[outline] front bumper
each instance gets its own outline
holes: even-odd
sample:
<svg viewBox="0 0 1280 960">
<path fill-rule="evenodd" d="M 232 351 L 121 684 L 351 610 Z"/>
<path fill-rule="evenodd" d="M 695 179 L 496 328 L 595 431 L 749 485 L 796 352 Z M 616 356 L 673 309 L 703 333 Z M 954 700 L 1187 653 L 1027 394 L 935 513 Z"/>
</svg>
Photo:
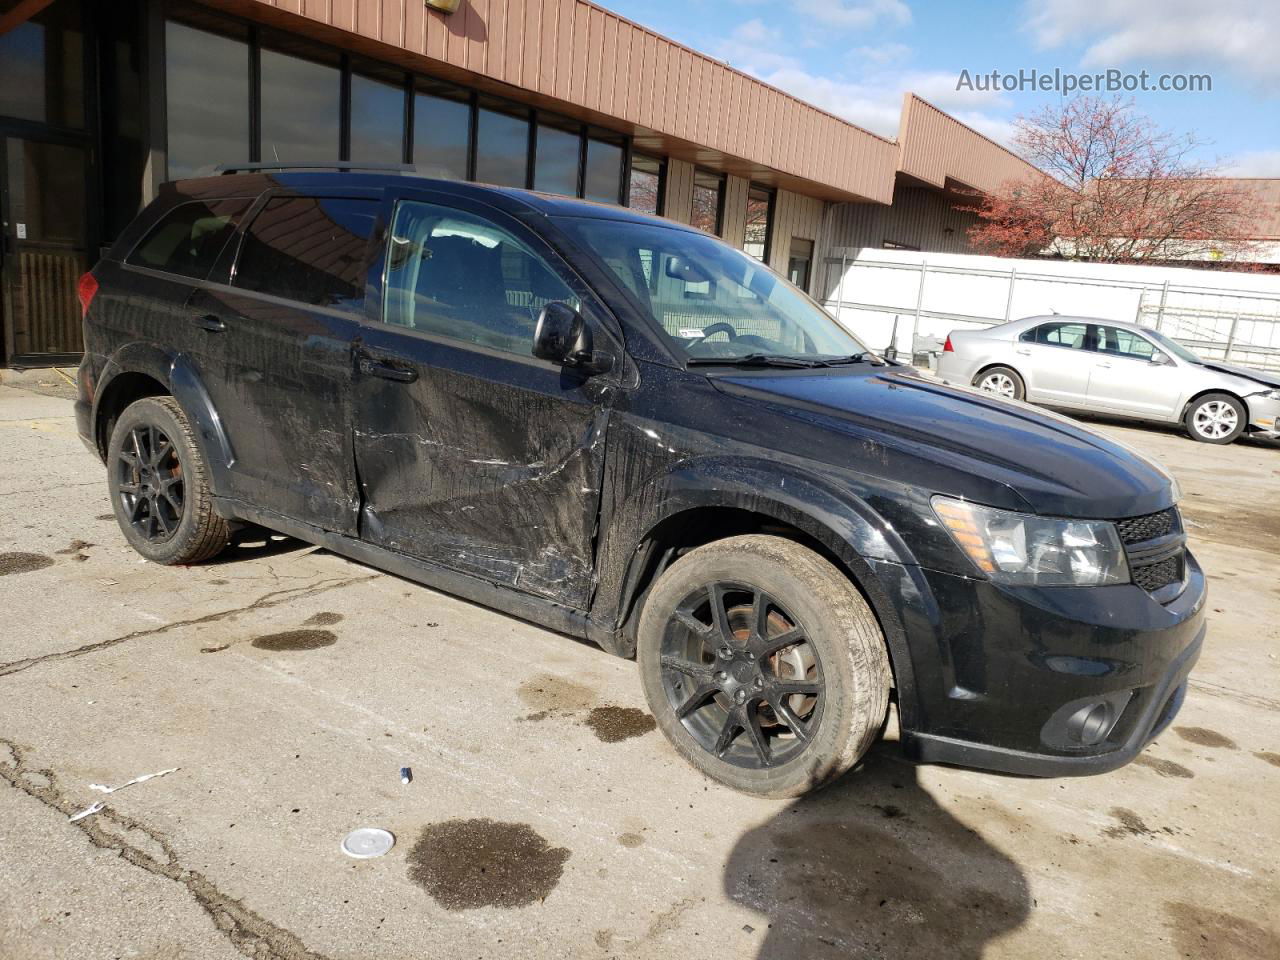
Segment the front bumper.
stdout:
<svg viewBox="0 0 1280 960">
<path fill-rule="evenodd" d="M 912 696 L 902 734 L 904 752 L 920 761 L 956 764 L 1032 776 L 1085 775 L 1109 771 L 1130 762 L 1176 715 L 1205 636 L 1205 577 L 1188 551 L 1181 593 L 1163 605 L 1136 585 L 1078 588 L 1010 588 L 987 581 L 917 568 L 915 597 L 899 591 L 907 606 L 900 609 L 912 660 L 913 690 L 899 690 L 899 697 Z M 1081 736 L 1082 720 L 1095 706 L 1105 721 L 1100 735 Z"/>
<path fill-rule="evenodd" d="M 1280 438 L 1280 400 L 1267 399 L 1264 395 L 1260 396 L 1256 395 L 1247 398 L 1249 417 L 1249 428 L 1255 435 L 1259 433 L 1274 439 Z"/>
</svg>

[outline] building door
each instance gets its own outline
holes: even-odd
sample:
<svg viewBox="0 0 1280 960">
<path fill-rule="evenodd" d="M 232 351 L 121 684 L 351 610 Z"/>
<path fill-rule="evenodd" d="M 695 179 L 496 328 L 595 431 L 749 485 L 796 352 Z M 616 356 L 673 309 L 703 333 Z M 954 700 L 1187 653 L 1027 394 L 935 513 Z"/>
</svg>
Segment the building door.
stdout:
<svg viewBox="0 0 1280 960">
<path fill-rule="evenodd" d="M 83 350 L 81 316 L 76 292 L 77 280 L 87 267 L 86 184 L 89 179 L 87 150 L 80 144 L 6 135 L 0 143 L 0 227 L 4 231 L 0 249 L 0 307 L 3 311 L 5 361 L 12 366 L 73 362 Z"/>
</svg>

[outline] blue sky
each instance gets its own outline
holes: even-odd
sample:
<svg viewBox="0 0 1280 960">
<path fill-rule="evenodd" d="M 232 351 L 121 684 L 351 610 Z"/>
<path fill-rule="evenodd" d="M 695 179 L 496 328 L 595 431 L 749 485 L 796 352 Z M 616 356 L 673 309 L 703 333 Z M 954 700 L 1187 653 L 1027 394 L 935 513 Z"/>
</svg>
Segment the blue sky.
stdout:
<svg viewBox="0 0 1280 960">
<path fill-rule="evenodd" d="M 1093 73 L 1111 68 L 1129 72 L 1210 74 L 1212 92 L 1136 92 L 1135 105 L 1166 129 L 1209 141 L 1197 158 L 1234 175 L 1280 177 L 1280 2 L 1273 0 L 1029 0 L 1019 3 L 923 0 L 601 0 L 608 8 L 883 135 L 895 136 L 903 91 L 911 90 L 1003 143 L 1010 139 L 1013 119 L 1059 98 L 1056 93 L 956 91 L 961 70 L 972 74 L 1029 70 Z"/>
</svg>

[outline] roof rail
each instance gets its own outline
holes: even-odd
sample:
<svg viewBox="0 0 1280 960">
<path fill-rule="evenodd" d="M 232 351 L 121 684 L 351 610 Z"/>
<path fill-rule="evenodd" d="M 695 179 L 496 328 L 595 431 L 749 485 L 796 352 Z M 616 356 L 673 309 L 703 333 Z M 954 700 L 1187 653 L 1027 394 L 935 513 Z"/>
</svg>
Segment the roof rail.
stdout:
<svg viewBox="0 0 1280 960">
<path fill-rule="evenodd" d="M 408 164 L 351 162 L 343 161 L 330 161 L 326 162 L 267 162 L 224 164 L 215 166 L 214 175 L 226 175 L 244 172 L 298 170 L 331 170 L 391 173 L 417 173 L 416 166 Z"/>
</svg>

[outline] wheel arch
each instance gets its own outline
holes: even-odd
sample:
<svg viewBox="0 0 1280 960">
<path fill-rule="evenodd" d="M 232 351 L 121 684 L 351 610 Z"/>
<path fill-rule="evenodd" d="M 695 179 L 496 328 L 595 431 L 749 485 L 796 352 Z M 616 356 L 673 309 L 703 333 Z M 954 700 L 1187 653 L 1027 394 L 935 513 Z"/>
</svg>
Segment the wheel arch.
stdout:
<svg viewBox="0 0 1280 960">
<path fill-rule="evenodd" d="M 1221 394 L 1232 398 L 1238 401 L 1244 409 L 1247 422 L 1249 415 L 1249 405 L 1247 399 L 1243 396 L 1230 389 L 1222 387 L 1210 387 L 1198 391 L 1188 398 L 1181 410 L 1180 420 L 1184 420 L 1196 402 L 1211 394 Z"/>
<path fill-rule="evenodd" d="M 1010 370 L 1017 375 L 1023 384 L 1024 390 L 1026 389 L 1028 382 L 1026 375 L 1016 366 L 1012 362 L 1000 361 L 989 361 L 981 365 L 973 374 L 970 379 L 970 386 L 976 386 L 976 383 L 981 376 L 992 369 L 1000 367 Z"/>
<path fill-rule="evenodd" d="M 900 539 L 866 504 L 820 480 L 766 465 L 721 462 L 692 465 L 662 479 L 663 492 L 645 491 L 628 502 L 653 504 L 630 536 L 614 528 L 623 544 L 616 549 L 625 558 L 616 577 L 602 576 L 591 618 L 597 627 L 592 638 L 620 656 L 633 657 L 639 617 L 650 588 L 675 559 L 697 546 L 745 533 L 765 533 L 790 539 L 815 551 L 842 573 L 870 606 L 884 636 L 905 726 L 916 711 L 914 672 L 899 608 L 874 569 L 880 563 L 914 566 L 915 560 Z M 601 605 L 612 609 L 602 617 Z"/>
</svg>

